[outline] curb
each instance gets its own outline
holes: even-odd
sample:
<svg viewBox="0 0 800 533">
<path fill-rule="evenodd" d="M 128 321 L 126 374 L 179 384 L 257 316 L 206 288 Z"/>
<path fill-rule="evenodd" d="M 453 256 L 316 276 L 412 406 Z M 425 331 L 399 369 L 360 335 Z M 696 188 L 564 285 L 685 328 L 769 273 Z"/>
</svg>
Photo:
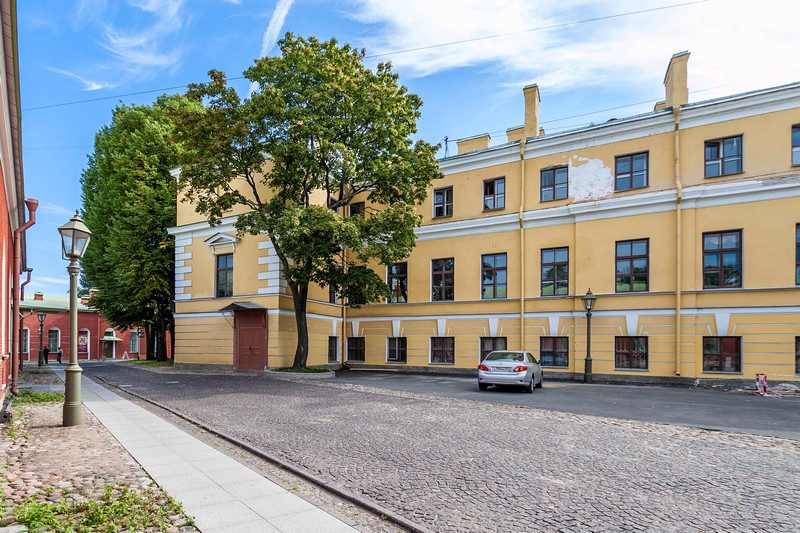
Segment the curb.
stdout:
<svg viewBox="0 0 800 533">
<path fill-rule="evenodd" d="M 338 496 L 366 510 L 383 517 L 388 521 L 407 529 L 413 533 L 433 533 L 433 531 L 411 521 L 391 510 L 349 491 L 338 484 L 332 484 L 301 468 L 281 458 L 252 446 L 244 441 L 208 426 L 184 414 L 159 404 L 134 392 L 113 385 L 98 376 L 92 376 L 92 379 L 96 379 L 115 389 L 166 411 L 184 420 L 201 429 L 217 436 L 247 451 L 252 454 L 278 466 L 333 494 Z"/>
</svg>

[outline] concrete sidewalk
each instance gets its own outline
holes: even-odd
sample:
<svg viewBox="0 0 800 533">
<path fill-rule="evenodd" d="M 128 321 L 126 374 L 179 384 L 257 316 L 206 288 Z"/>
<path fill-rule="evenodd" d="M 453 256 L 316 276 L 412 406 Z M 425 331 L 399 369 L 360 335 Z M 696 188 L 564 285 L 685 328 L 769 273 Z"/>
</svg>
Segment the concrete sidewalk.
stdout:
<svg viewBox="0 0 800 533">
<path fill-rule="evenodd" d="M 82 376 L 82 402 L 160 486 L 182 505 L 185 512 L 194 518 L 196 527 L 205 533 L 264 532 L 333 533 L 357 531 L 343 522 L 157 416 Z M 64 367 L 53 367 L 54 373 L 64 381 Z"/>
</svg>

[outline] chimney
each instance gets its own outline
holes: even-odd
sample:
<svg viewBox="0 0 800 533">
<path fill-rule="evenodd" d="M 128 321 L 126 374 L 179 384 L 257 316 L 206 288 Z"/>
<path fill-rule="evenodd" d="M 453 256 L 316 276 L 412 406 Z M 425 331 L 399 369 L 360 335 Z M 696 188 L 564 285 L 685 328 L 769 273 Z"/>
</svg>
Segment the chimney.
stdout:
<svg viewBox="0 0 800 533">
<path fill-rule="evenodd" d="M 34 301 L 42 301 L 44 300 L 43 293 L 38 291 L 34 293 Z"/>
<path fill-rule="evenodd" d="M 540 135 L 539 120 L 538 114 L 539 109 L 540 97 L 538 85 L 534 84 L 523 88 L 525 104 L 525 110 L 523 140 Z"/>
<path fill-rule="evenodd" d="M 462 139 L 457 141 L 458 153 L 459 155 L 488 148 L 491 136 L 488 133 Z"/>
<path fill-rule="evenodd" d="M 671 59 L 665 75 L 664 82 L 666 97 L 663 108 L 678 107 L 688 103 L 688 72 L 687 65 L 690 54 L 687 50 L 674 55 Z"/>
</svg>

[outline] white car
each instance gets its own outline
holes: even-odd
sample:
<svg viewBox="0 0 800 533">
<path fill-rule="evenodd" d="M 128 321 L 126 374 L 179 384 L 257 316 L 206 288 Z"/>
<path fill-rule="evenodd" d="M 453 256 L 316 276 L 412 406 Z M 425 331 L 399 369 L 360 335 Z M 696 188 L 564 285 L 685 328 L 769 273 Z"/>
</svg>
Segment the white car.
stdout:
<svg viewBox="0 0 800 533">
<path fill-rule="evenodd" d="M 525 392 L 532 393 L 534 388 L 542 388 L 543 375 L 541 366 L 531 353 L 524 351 L 503 350 L 490 352 L 478 367 L 478 382 L 480 391 L 485 391 L 491 385 L 522 386 Z"/>
</svg>

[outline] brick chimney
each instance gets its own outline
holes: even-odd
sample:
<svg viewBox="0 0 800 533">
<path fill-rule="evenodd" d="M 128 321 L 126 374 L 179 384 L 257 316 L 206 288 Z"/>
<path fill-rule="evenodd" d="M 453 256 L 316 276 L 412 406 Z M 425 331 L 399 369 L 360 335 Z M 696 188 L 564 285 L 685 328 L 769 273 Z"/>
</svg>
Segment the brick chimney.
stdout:
<svg viewBox="0 0 800 533">
<path fill-rule="evenodd" d="M 539 120 L 538 114 L 539 109 L 540 97 L 538 85 L 534 84 L 524 87 L 523 91 L 525 103 L 525 110 L 523 132 L 523 139 L 535 137 L 540 135 Z"/>
<path fill-rule="evenodd" d="M 488 148 L 491 137 L 488 133 L 462 139 L 457 141 L 458 153 L 459 155 Z"/>
<path fill-rule="evenodd" d="M 37 301 L 42 301 L 44 300 L 44 296 L 42 292 L 37 291 L 37 292 L 34 293 L 34 300 Z"/>
<path fill-rule="evenodd" d="M 665 92 L 666 98 L 664 102 L 659 102 L 655 107 L 656 110 L 681 106 L 688 103 L 688 61 L 690 54 L 687 50 L 673 55 L 668 66 L 664 79 Z"/>
</svg>

